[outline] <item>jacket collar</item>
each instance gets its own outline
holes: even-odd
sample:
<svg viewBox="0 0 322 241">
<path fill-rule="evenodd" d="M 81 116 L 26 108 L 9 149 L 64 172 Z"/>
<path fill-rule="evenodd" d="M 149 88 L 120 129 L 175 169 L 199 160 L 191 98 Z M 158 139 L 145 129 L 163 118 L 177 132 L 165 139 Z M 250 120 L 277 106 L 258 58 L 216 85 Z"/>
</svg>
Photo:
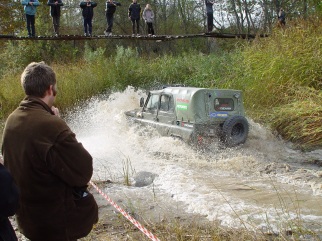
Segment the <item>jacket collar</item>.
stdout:
<svg viewBox="0 0 322 241">
<path fill-rule="evenodd" d="M 52 114 L 53 116 L 54 114 L 54 113 L 48 105 L 39 98 L 34 96 L 27 96 L 21 101 L 20 106 L 25 107 L 31 107 L 36 108 L 43 109 Z"/>
</svg>

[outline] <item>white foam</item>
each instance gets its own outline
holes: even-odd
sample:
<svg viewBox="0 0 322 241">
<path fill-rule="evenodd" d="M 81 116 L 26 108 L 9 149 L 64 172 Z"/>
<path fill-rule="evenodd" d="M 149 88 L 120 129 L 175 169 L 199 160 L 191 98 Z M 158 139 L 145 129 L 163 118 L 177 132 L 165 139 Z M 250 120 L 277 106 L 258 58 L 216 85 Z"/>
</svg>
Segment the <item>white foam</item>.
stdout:
<svg viewBox="0 0 322 241">
<path fill-rule="evenodd" d="M 270 228 L 278 230 L 286 221 L 280 217 L 284 210 L 291 219 L 297 217 L 297 210 L 293 207 L 296 202 L 303 210 L 300 217 L 306 221 L 322 222 L 322 182 L 319 168 L 307 167 L 302 170 L 292 164 L 300 165 L 304 154 L 290 149 L 283 141 L 276 138 L 271 132 L 260 125 L 250 120 L 251 128 L 249 137 L 245 145 L 232 149 L 219 149 L 216 144 L 205 153 L 194 150 L 188 145 L 177 139 L 170 137 L 161 137 L 155 130 L 127 123 L 124 112 L 139 107 L 139 99 L 146 96 L 143 91 L 136 91 L 130 86 L 123 92 L 118 92 L 111 95 L 94 98 L 84 107 L 80 107 L 68 116 L 68 121 L 78 138 L 92 155 L 94 159 L 94 172 L 93 179 L 100 180 L 113 180 L 121 183 L 125 177 L 124 168 L 128 168 L 127 173 L 130 177 L 140 171 L 147 171 L 157 174 L 153 187 L 157 190 L 158 195 L 170 198 L 179 203 L 187 212 L 205 215 L 210 220 L 218 220 L 224 225 L 236 227 L 245 225 Z M 272 226 L 268 227 L 267 218 Z M 136 188 L 137 193 L 141 192 Z"/>
</svg>

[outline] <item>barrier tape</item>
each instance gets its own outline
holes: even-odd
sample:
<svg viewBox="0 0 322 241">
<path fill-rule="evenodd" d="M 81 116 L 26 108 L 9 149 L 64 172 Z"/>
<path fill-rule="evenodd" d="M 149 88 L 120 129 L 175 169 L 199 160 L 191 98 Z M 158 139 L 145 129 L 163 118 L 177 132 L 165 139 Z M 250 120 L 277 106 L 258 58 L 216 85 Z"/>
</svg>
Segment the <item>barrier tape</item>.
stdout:
<svg viewBox="0 0 322 241">
<path fill-rule="evenodd" d="M 132 217 L 125 211 L 119 206 L 110 198 L 103 192 L 91 181 L 90 182 L 90 183 L 105 199 L 114 207 L 125 217 L 133 224 L 142 232 L 149 238 L 154 241 L 160 241 L 160 240 L 143 226 L 136 220 Z"/>
</svg>

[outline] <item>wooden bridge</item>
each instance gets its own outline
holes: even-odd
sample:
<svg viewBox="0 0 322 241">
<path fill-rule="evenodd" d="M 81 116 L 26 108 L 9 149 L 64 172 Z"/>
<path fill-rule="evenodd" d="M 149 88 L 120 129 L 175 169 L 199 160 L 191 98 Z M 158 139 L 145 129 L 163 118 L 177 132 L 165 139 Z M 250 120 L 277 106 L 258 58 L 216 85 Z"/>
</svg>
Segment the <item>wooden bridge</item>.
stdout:
<svg viewBox="0 0 322 241">
<path fill-rule="evenodd" d="M 126 35 L 114 35 L 110 36 L 100 35 L 87 36 L 77 35 L 70 35 L 48 36 L 43 36 L 29 37 L 25 36 L 5 35 L 0 35 L 0 40 L 30 40 L 34 41 L 41 40 L 81 40 L 104 39 L 126 39 L 139 40 L 156 41 L 158 42 L 175 40 L 180 39 L 196 38 L 200 37 L 213 38 L 234 38 L 249 39 L 253 39 L 257 37 L 269 37 L 265 34 L 256 35 L 252 34 L 240 34 L 218 33 L 214 32 L 212 33 L 191 34 L 181 35 L 160 35 L 152 36 L 142 35 L 138 36 Z"/>
</svg>

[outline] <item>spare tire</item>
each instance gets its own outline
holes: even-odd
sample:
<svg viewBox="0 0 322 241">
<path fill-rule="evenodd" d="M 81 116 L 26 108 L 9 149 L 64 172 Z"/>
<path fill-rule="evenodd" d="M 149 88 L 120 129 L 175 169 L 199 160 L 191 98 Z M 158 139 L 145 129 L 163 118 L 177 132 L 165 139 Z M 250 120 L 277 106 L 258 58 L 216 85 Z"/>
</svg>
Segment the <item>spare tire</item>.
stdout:
<svg viewBox="0 0 322 241">
<path fill-rule="evenodd" d="M 224 123 L 222 128 L 222 132 L 220 138 L 220 139 L 224 144 L 227 147 L 232 147 L 245 143 L 246 139 L 247 139 L 249 130 L 249 126 L 248 122 L 246 118 L 242 116 L 232 116 L 227 119 Z"/>
</svg>

